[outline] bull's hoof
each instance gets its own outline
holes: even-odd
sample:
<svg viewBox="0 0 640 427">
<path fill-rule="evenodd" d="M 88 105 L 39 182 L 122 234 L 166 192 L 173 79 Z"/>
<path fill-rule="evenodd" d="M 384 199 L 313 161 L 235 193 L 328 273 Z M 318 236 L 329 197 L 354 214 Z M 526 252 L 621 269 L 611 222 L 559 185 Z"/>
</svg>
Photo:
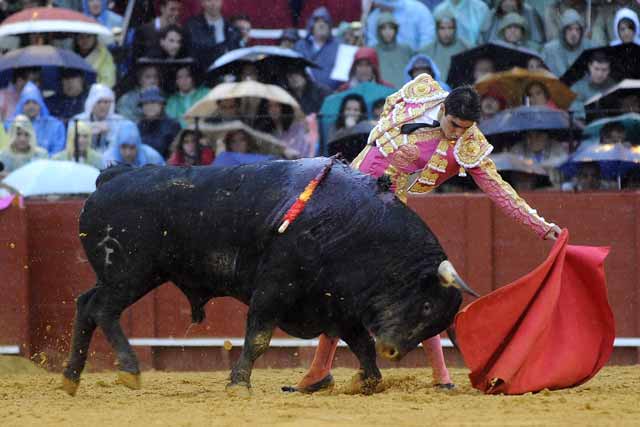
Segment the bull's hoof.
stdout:
<svg viewBox="0 0 640 427">
<path fill-rule="evenodd" d="M 329 390 L 333 388 L 335 384 L 334 377 L 330 374 L 329 374 L 319 381 L 308 386 L 304 387 L 288 386 L 284 386 L 281 388 L 283 392 L 299 392 L 309 394 L 317 392 L 323 390 Z"/>
<path fill-rule="evenodd" d="M 124 371 L 119 371 L 118 376 L 116 382 L 117 384 L 121 384 L 132 390 L 137 390 L 141 389 L 141 379 L 140 374 L 136 374 Z"/>
<path fill-rule="evenodd" d="M 380 378 L 371 377 L 369 378 L 364 378 L 364 374 L 362 371 L 358 371 L 351 379 L 349 386 L 348 384 L 347 394 L 356 394 L 371 395 L 377 392 L 383 391 L 382 383 Z"/>
<path fill-rule="evenodd" d="M 230 383 L 224 388 L 228 396 L 233 397 L 247 398 L 251 397 L 251 387 L 249 383 L 245 382 L 241 382 L 237 383 Z"/>
<path fill-rule="evenodd" d="M 61 389 L 71 396 L 75 396 L 80 383 L 80 381 L 75 381 L 63 376 L 62 381 L 60 388 Z"/>
<path fill-rule="evenodd" d="M 441 390 L 445 390 L 445 391 L 449 390 L 453 390 L 455 388 L 455 384 L 451 383 L 437 383 L 439 384 L 434 384 L 434 388 Z"/>
</svg>

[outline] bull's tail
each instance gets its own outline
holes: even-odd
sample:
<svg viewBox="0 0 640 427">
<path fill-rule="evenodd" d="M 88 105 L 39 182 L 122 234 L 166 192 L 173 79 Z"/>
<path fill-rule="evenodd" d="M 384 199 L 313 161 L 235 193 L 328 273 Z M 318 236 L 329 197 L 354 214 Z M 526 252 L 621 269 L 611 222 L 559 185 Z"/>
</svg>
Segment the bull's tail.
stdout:
<svg viewBox="0 0 640 427">
<path fill-rule="evenodd" d="M 284 216 L 281 224 L 277 231 L 280 233 L 284 233 L 288 227 L 302 212 L 317 187 L 324 179 L 328 174 L 336 160 L 336 156 L 332 156 L 325 167 L 311 180 L 304 190 L 298 197 L 294 203 L 289 209 Z"/>
</svg>

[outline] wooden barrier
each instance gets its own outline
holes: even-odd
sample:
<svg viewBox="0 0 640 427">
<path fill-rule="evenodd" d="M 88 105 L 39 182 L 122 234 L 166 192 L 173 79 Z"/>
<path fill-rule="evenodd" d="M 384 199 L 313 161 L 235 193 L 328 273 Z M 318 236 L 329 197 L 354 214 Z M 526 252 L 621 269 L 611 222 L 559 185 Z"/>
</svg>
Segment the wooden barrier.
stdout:
<svg viewBox="0 0 640 427">
<path fill-rule="evenodd" d="M 19 346 L 21 353 L 53 369 L 60 369 L 69 347 L 75 297 L 93 285 L 95 277 L 86 259 L 77 235 L 77 219 L 84 200 L 71 199 L 56 201 L 32 200 L 27 202 L 25 208 L 14 206 L 0 212 L 0 325 L 0 347 Z M 409 204 L 433 229 L 460 273 L 481 293 L 486 293 L 527 273 L 545 258 L 551 245 L 505 216 L 482 194 L 436 195 L 410 200 Z M 614 311 L 618 337 L 640 337 L 640 293 L 638 263 L 640 255 L 640 193 L 599 193 L 565 194 L 544 192 L 523 195 L 542 215 L 571 231 L 570 243 L 578 244 L 612 246 L 606 265 L 610 300 Z M 207 320 L 199 325 L 190 325 L 190 308 L 186 299 L 174 286 L 167 284 L 148 295 L 124 313 L 121 324 L 129 338 L 238 338 L 243 336 L 246 306 L 229 298 L 213 299 L 206 307 Z M 203 369 L 227 369 L 238 356 L 239 347 L 228 351 L 219 346 L 172 346 L 165 340 L 156 345 L 135 345 L 143 368 L 196 370 Z M 293 345 L 270 349 L 257 364 L 262 367 L 308 366 L 313 354 L 312 345 Z M 113 367 L 114 358 L 102 334 L 98 331 L 90 350 L 89 367 L 101 369 Z M 640 363 L 640 351 L 632 344 L 615 349 L 611 363 L 631 364 Z M 340 348 L 337 358 L 337 365 L 354 367 L 358 364 L 347 348 Z M 401 366 L 424 366 L 427 358 L 416 350 L 401 362 Z M 446 349 L 446 356 L 450 364 L 461 365 L 461 359 L 454 349 Z M 288 337 L 278 330 L 274 336 L 280 340 Z"/>
</svg>

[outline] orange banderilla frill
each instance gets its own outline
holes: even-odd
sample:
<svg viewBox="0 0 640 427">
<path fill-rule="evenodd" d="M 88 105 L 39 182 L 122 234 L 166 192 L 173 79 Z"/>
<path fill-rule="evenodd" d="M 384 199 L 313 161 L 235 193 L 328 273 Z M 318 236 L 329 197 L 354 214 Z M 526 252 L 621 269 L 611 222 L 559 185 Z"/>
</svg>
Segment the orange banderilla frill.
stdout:
<svg viewBox="0 0 640 427">
<path fill-rule="evenodd" d="M 286 231 L 288 227 L 302 212 L 318 186 L 326 176 L 331 169 L 334 162 L 334 158 L 330 158 L 328 163 L 316 177 L 312 179 L 283 217 L 283 221 L 278 229 L 278 233 L 282 234 Z"/>
</svg>

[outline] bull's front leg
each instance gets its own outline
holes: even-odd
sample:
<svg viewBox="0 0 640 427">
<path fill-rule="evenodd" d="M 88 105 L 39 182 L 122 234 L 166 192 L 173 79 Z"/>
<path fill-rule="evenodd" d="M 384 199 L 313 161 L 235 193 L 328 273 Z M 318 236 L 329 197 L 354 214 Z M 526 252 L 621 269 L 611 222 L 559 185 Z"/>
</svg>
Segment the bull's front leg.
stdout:
<svg viewBox="0 0 640 427">
<path fill-rule="evenodd" d="M 239 359 L 232 369 L 230 377 L 230 382 L 225 389 L 231 394 L 248 394 L 251 387 L 250 380 L 252 370 L 255 360 L 263 354 L 268 349 L 274 328 L 276 323 L 275 318 L 271 313 L 269 309 L 274 307 L 262 299 L 253 297 L 248 314 L 244 346 Z"/>
<path fill-rule="evenodd" d="M 351 331 L 347 334 L 343 334 L 343 338 L 360 362 L 360 371 L 353 377 L 350 390 L 354 393 L 361 393 L 366 395 L 370 395 L 379 390 L 382 377 L 376 363 L 376 356 L 375 343 L 368 331 L 364 328 L 359 328 L 356 330 Z"/>
</svg>

